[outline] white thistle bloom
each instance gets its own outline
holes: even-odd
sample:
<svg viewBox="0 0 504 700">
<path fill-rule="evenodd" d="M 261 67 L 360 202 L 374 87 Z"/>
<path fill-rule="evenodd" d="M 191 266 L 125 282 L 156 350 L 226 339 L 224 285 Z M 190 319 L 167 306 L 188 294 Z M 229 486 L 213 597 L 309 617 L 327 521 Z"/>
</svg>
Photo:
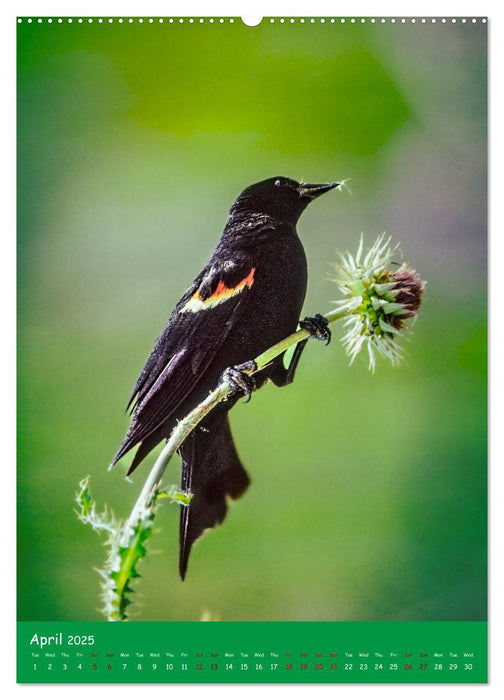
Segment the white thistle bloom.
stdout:
<svg viewBox="0 0 504 700">
<path fill-rule="evenodd" d="M 389 269 L 398 250 L 398 244 L 391 247 L 391 238 L 382 234 L 375 242 L 368 252 L 364 253 L 362 236 L 356 256 L 346 253 L 340 255 L 340 263 L 334 265 L 337 272 L 336 282 L 346 298 L 338 303 L 338 309 L 348 315 L 343 325 L 348 329 L 342 340 L 346 351 L 352 362 L 363 347 L 367 346 L 370 370 L 374 371 L 376 362 L 376 353 L 389 358 L 393 365 L 398 364 L 402 358 L 402 350 L 398 341 L 401 332 L 417 314 L 425 284 L 415 271 L 403 264 L 394 272 Z"/>
</svg>

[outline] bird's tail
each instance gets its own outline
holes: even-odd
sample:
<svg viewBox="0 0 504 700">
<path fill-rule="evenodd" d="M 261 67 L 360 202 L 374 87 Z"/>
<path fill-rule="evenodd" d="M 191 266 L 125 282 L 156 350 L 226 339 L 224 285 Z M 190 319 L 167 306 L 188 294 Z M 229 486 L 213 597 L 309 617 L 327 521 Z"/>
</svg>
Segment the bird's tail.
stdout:
<svg viewBox="0 0 504 700">
<path fill-rule="evenodd" d="M 185 441 L 180 450 L 182 461 L 182 489 L 193 493 L 190 506 L 181 506 L 179 550 L 179 572 L 183 581 L 186 572 L 191 548 L 195 540 L 208 528 L 215 527 L 224 520 L 227 510 L 226 497 L 237 498 L 243 494 L 250 482 L 249 478 L 238 457 L 231 433 L 227 412 L 213 413 L 194 430 Z"/>
</svg>

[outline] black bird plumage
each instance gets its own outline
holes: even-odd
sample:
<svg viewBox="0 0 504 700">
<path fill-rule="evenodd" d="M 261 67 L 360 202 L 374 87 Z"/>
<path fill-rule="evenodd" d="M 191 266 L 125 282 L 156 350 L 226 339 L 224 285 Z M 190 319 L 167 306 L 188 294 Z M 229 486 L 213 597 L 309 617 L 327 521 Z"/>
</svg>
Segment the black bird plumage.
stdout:
<svg viewBox="0 0 504 700">
<path fill-rule="evenodd" d="M 136 445 L 137 451 L 128 470 L 129 475 L 158 443 L 169 436 L 175 424 L 207 396 L 217 385 L 225 369 L 241 365 L 296 330 L 305 296 L 307 281 L 307 263 L 303 247 L 296 230 L 297 220 L 310 201 L 338 185 L 334 183 L 319 185 L 302 184 L 285 177 L 274 177 L 247 187 L 238 197 L 232 207 L 223 233 L 209 260 L 179 301 L 158 338 L 133 390 L 128 406 L 132 407 L 133 418 L 125 438 L 113 460 L 113 465 Z M 205 529 L 219 525 L 225 517 L 227 509 L 226 497 L 237 498 L 247 489 L 249 478 L 239 459 L 230 430 L 228 412 L 240 395 L 238 391 L 235 396 L 214 408 L 189 436 L 180 449 L 182 461 L 182 488 L 193 493 L 190 505 L 181 507 L 179 572 L 184 579 L 192 545 Z M 258 388 L 269 378 L 280 387 L 291 382 L 305 342 L 298 344 L 288 369 L 284 367 L 282 355 L 253 377 Z M 330 333 L 315 319 L 304 319 L 316 337 L 327 339 Z"/>
</svg>

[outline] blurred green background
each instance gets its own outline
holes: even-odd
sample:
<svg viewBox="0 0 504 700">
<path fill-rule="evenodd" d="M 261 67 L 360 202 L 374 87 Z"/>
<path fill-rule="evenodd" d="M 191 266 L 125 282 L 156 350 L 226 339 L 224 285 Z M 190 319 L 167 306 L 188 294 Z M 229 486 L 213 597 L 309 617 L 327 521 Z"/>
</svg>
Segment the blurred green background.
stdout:
<svg viewBox="0 0 504 700">
<path fill-rule="evenodd" d="M 241 23 L 85 23 L 18 24 L 19 449 L 18 454 L 19 618 L 29 620 L 100 620 L 98 574 L 104 555 L 99 537 L 76 520 L 73 500 L 80 478 L 90 474 L 94 497 L 124 518 L 133 504 L 155 455 L 125 482 L 126 461 L 108 473 L 107 466 L 128 427 L 124 407 L 141 366 L 175 302 L 209 256 L 236 195 L 249 183 L 278 174 L 313 182 L 351 178 L 348 191 L 330 193 L 309 208 L 298 224 L 311 269 L 305 313 L 328 312 L 339 293 L 328 277 L 337 249 L 355 251 L 361 231 L 369 244 L 384 230 L 400 242 L 404 257 L 429 283 L 404 366 L 395 370 L 382 361 L 373 377 L 362 356 L 350 368 L 334 327 L 331 346 L 314 343 L 307 348 L 294 385 L 282 391 L 269 386 L 233 410 L 231 419 L 237 445 L 253 482 L 243 499 L 231 504 L 227 522 L 195 544 L 186 583 L 177 576 L 178 507 L 161 507 L 149 558 L 142 565 L 133 620 L 198 620 L 205 613 L 224 620 L 480 620 L 486 618 L 486 27 L 482 24 L 412 24 L 268 23 L 250 29 Z M 179 483 L 179 463 L 175 459 L 167 474 L 168 483 Z"/>
</svg>

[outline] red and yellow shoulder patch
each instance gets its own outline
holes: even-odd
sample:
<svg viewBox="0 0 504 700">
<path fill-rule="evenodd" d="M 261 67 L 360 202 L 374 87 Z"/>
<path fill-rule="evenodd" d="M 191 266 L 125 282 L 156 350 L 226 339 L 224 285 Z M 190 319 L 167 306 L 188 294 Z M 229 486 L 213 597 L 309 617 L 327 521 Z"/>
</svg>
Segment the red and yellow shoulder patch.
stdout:
<svg viewBox="0 0 504 700">
<path fill-rule="evenodd" d="M 252 268 L 249 274 L 233 287 L 228 287 L 223 280 L 219 280 L 217 286 L 212 294 L 206 298 L 202 297 L 199 288 L 193 295 L 180 311 L 183 312 L 196 312 L 217 306 L 219 304 L 239 294 L 247 288 L 251 288 L 254 282 L 255 268 Z"/>
</svg>

